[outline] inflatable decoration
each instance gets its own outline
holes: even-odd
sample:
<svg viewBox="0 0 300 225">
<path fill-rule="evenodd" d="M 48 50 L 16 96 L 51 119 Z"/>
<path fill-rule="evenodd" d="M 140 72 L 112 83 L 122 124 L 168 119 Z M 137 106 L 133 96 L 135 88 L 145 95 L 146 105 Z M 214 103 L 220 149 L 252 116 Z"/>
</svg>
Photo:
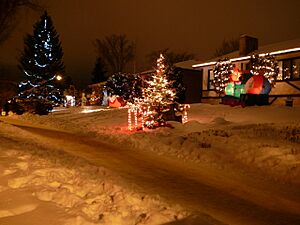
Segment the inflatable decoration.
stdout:
<svg viewBox="0 0 300 225">
<path fill-rule="evenodd" d="M 245 92 L 248 94 L 269 94 L 269 93 L 271 90 L 271 86 L 267 78 L 266 78 L 262 75 L 254 75 L 246 82 L 245 87 Z"/>
<path fill-rule="evenodd" d="M 238 68 L 235 68 L 232 73 L 229 77 L 229 81 L 230 81 L 225 88 L 225 95 L 229 96 L 233 96 L 237 98 L 240 98 L 240 94 L 243 94 L 244 92 L 244 84 L 242 84 L 240 79 L 242 75 Z"/>
<path fill-rule="evenodd" d="M 126 105 L 126 104 L 122 97 L 116 96 L 115 95 L 113 96 L 108 97 L 108 103 L 109 107 L 116 108 L 118 108 Z"/>
</svg>

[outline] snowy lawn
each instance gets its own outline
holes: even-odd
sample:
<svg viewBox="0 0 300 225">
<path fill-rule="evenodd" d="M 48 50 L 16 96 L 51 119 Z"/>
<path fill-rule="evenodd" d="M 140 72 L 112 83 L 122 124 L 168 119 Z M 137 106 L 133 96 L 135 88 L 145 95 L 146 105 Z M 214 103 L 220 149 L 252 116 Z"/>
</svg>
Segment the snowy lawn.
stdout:
<svg viewBox="0 0 300 225">
<path fill-rule="evenodd" d="M 157 224 L 181 219 L 187 217 L 188 213 L 178 206 L 170 206 L 163 202 L 159 196 L 151 196 L 144 193 L 137 193 L 119 185 L 121 178 L 104 168 L 95 166 L 84 160 L 70 155 L 57 149 L 45 140 L 37 140 L 31 135 L 15 127 L 0 122 L 1 126 L 0 137 L 1 144 L 0 149 L 0 225 L 39 225 L 44 224 L 83 225 L 106 224 Z"/>
<path fill-rule="evenodd" d="M 56 111 L 47 116 L 42 116 L 26 114 L 21 116 L 14 115 L 2 118 L 1 128 L 0 181 L 0 199 L 16 191 L 31 193 L 21 197 L 16 205 L 0 203 L 0 224 L 12 224 L 9 219 L 14 222 L 31 212 L 39 211 L 39 215 L 47 214 L 42 209 L 48 207 L 57 218 L 52 224 L 78 225 L 101 224 L 161 224 L 182 219 L 190 215 L 185 209 L 178 206 L 171 206 L 158 196 L 144 195 L 122 184 L 117 174 L 104 167 L 98 167 L 61 151 L 48 140 L 40 139 L 28 132 L 8 124 L 29 125 L 35 127 L 47 127 L 60 131 L 67 131 L 101 140 L 113 145 L 125 147 L 133 151 L 167 157 L 181 161 L 183 165 L 188 165 L 210 169 L 214 171 L 227 171 L 234 171 L 264 180 L 270 180 L 271 184 L 286 185 L 300 188 L 300 107 L 271 106 L 251 107 L 231 107 L 222 105 L 192 104 L 189 113 L 189 122 L 184 125 L 176 122 L 170 122 L 173 128 L 164 128 L 135 132 L 127 131 L 127 109 L 111 109 L 100 107 L 69 108 Z M 200 224 L 224 224 L 205 215 L 196 221 L 205 221 Z M 290 193 L 289 199 L 294 194 L 296 203 L 290 204 L 290 209 L 299 207 L 300 192 Z M 217 220 L 225 222 L 234 221 L 221 214 L 216 214 Z M 264 201 L 254 196 L 256 202 Z M 41 153 L 43 148 L 47 150 L 47 154 Z M 247 224 L 237 220 L 236 224 Z M 30 218 L 40 218 L 32 214 Z M 182 224 L 191 224 L 183 220 Z M 41 224 L 37 221 L 29 224 Z M 45 206 L 45 202 L 50 204 Z"/>
<path fill-rule="evenodd" d="M 127 109 L 111 109 L 98 107 L 72 108 L 55 112 L 47 116 L 26 115 L 11 117 L 39 125 L 45 125 L 60 129 L 64 129 L 74 132 L 84 133 L 94 136 L 111 143 L 128 146 L 133 149 L 141 151 L 153 151 L 161 154 L 175 157 L 186 160 L 191 160 L 197 163 L 209 163 L 219 167 L 230 166 L 236 166 L 241 169 L 249 169 L 256 172 L 261 171 L 264 176 L 270 176 L 281 180 L 300 184 L 300 107 L 270 106 L 261 106 L 241 108 L 222 105 L 193 104 L 189 112 L 189 122 L 183 125 L 176 122 L 170 122 L 173 128 L 162 128 L 140 132 L 130 132 L 127 128 Z"/>
</svg>

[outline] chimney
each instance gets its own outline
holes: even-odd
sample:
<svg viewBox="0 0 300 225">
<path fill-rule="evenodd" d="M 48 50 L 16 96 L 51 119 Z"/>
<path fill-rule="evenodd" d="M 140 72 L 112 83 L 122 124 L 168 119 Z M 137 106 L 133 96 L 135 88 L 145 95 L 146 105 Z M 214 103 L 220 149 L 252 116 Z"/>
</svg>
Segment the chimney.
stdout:
<svg viewBox="0 0 300 225">
<path fill-rule="evenodd" d="M 257 38 L 245 35 L 241 35 L 240 37 L 239 44 L 239 56 L 245 56 L 254 51 L 258 49 L 258 40 Z"/>
</svg>

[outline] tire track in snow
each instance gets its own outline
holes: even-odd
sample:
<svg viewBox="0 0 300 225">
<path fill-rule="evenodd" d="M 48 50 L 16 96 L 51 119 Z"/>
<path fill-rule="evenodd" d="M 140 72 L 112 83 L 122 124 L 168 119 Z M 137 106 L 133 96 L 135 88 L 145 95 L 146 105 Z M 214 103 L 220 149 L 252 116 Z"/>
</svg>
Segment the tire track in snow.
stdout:
<svg viewBox="0 0 300 225">
<path fill-rule="evenodd" d="M 200 211 L 211 215 L 219 220 L 229 224 L 240 225 L 283 225 L 300 224 L 300 203 L 291 199 L 278 198 L 278 193 L 267 193 L 275 196 L 264 196 L 263 190 L 248 189 L 240 190 L 233 186 L 231 191 L 226 187 L 219 184 L 210 180 L 209 175 L 215 176 L 211 172 L 205 177 L 205 171 L 195 170 L 191 172 L 182 165 L 176 164 L 170 160 L 164 162 L 161 157 L 129 150 L 124 146 L 120 147 L 112 145 L 87 137 L 60 131 L 54 131 L 43 128 L 15 125 L 18 127 L 42 138 L 46 138 L 66 152 L 83 158 L 90 162 L 99 166 L 103 166 L 117 173 L 130 183 L 136 183 L 149 193 L 154 194 L 158 194 L 172 202 L 178 203 L 192 211 Z M 253 197 L 256 190 L 259 197 L 264 198 L 258 201 Z M 273 202 L 268 202 L 271 198 Z M 226 181 L 226 173 L 224 179 Z"/>
</svg>

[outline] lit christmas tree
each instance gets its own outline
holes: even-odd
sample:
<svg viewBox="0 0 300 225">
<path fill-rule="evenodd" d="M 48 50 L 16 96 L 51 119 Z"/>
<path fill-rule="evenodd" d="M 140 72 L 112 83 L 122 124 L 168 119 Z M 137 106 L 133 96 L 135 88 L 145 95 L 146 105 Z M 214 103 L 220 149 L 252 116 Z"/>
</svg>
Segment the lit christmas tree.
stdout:
<svg viewBox="0 0 300 225">
<path fill-rule="evenodd" d="M 130 102 L 134 102 L 134 99 L 140 97 L 141 95 L 142 90 L 141 85 L 142 87 L 142 81 L 139 76 L 135 74 L 131 74 L 117 73 L 108 78 L 108 79 L 106 83 L 106 89 L 110 95 L 115 95 L 123 98 L 123 100 Z"/>
<path fill-rule="evenodd" d="M 251 70 L 250 72 L 254 75 L 262 75 L 266 78 L 267 78 L 272 87 L 274 87 L 276 82 L 279 71 L 278 63 L 276 59 L 272 56 L 267 54 L 265 56 L 261 56 L 257 55 L 252 56 L 250 61 L 251 65 Z"/>
<path fill-rule="evenodd" d="M 167 78 L 165 60 L 162 54 L 157 60 L 157 64 L 156 71 L 152 76 L 150 80 L 146 81 L 147 87 L 143 89 L 143 96 L 141 102 L 141 107 L 146 108 L 146 113 L 145 126 L 149 128 L 154 128 L 160 126 L 164 126 L 166 121 L 165 114 L 171 109 L 171 105 L 174 104 L 174 99 L 176 94 L 174 89 L 170 87 L 173 85 Z"/>
<path fill-rule="evenodd" d="M 214 77 L 213 84 L 215 88 L 215 90 L 219 95 L 224 94 L 225 90 L 226 87 L 230 80 L 229 81 L 229 76 L 231 75 L 234 68 L 232 64 L 228 59 L 223 59 L 225 60 L 219 60 L 216 64 L 213 71 L 214 73 Z"/>
<path fill-rule="evenodd" d="M 24 72 L 25 80 L 19 84 L 19 97 L 23 99 L 32 100 L 32 99 L 39 100 L 48 100 L 54 103 L 57 103 L 61 101 L 61 94 L 59 88 L 59 83 L 58 81 L 61 76 L 57 76 L 64 73 L 64 65 L 62 61 L 63 54 L 59 37 L 53 25 L 51 17 L 45 12 L 34 26 L 33 35 L 27 35 L 24 40 L 25 46 L 20 58 L 20 69 Z"/>
</svg>

